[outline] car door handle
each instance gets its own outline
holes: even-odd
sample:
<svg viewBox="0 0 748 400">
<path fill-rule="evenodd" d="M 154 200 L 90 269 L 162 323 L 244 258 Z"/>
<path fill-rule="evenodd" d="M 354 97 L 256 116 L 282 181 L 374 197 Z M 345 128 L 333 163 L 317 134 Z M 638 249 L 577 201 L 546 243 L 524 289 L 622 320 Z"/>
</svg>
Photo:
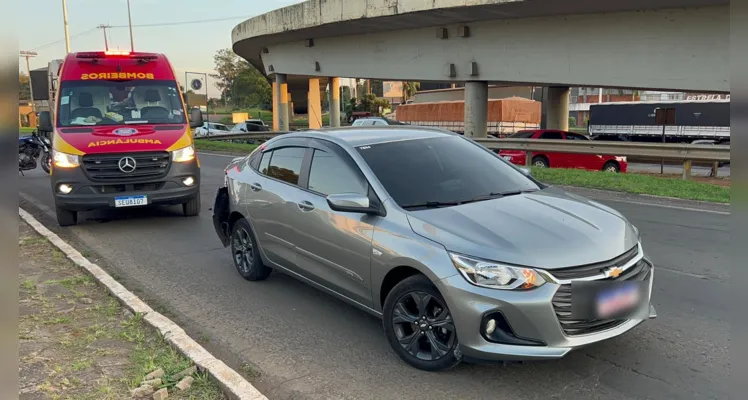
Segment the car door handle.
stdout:
<svg viewBox="0 0 748 400">
<path fill-rule="evenodd" d="M 311 202 L 307 201 L 303 201 L 299 203 L 297 203 L 298 208 L 302 211 L 304 212 L 308 212 L 314 210 L 315 207 L 314 206 Z"/>
<path fill-rule="evenodd" d="M 253 183 L 249 185 L 252 191 L 258 192 L 262 190 L 262 186 L 260 184 L 256 183 Z"/>
</svg>

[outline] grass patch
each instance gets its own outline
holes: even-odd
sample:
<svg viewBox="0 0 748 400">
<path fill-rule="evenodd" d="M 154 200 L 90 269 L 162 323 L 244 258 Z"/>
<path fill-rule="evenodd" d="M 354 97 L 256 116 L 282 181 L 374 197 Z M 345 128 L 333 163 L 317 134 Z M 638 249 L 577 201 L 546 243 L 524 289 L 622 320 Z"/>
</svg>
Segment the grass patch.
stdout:
<svg viewBox="0 0 748 400">
<path fill-rule="evenodd" d="M 36 286 L 34 282 L 29 279 L 26 279 L 22 284 L 22 288 L 29 291 L 32 291 L 36 289 Z"/>
<path fill-rule="evenodd" d="M 79 286 L 88 286 L 93 284 L 91 276 L 86 275 L 70 276 L 60 280 L 49 280 L 44 282 L 44 284 L 51 285 L 55 284 L 59 284 L 69 289 Z"/>
<path fill-rule="evenodd" d="M 42 244 L 46 243 L 46 239 L 42 237 L 33 237 L 35 238 L 30 238 L 24 239 L 21 241 L 21 245 L 25 246 L 27 245 L 31 245 Z"/>
<path fill-rule="evenodd" d="M 32 133 L 35 129 L 36 128 L 30 127 L 20 127 L 19 129 L 19 133 L 22 135 L 28 134 Z"/>
<path fill-rule="evenodd" d="M 247 155 L 258 147 L 258 144 L 238 143 L 233 143 L 221 141 L 212 141 L 199 139 L 195 141 L 195 146 L 198 151 L 211 151 L 225 153 L 229 153 L 241 155 Z"/>
<path fill-rule="evenodd" d="M 632 173 L 618 174 L 611 173 L 570 169 L 553 169 L 533 168 L 533 176 L 542 182 L 555 185 L 563 185 L 625 192 L 637 194 L 643 194 L 722 203 L 730 203 L 730 188 L 704 183 L 671 178 L 664 178 Z"/>
</svg>

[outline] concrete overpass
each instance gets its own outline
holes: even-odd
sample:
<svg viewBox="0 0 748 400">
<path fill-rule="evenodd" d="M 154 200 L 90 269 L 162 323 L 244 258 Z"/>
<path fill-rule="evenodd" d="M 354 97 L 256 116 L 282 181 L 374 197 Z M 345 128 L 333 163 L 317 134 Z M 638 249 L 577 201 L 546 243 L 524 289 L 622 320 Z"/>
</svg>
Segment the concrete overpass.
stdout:
<svg viewBox="0 0 748 400">
<path fill-rule="evenodd" d="M 326 78 L 338 76 L 383 79 L 466 82 L 466 134 L 481 136 L 485 134 L 485 103 L 487 83 L 549 86 L 548 125 L 562 128 L 567 124 L 569 86 L 612 87 L 710 92 L 729 92 L 729 45 L 730 15 L 729 0 L 632 0 L 624 2 L 533 0 L 310 0 L 249 19 L 232 30 L 233 50 L 266 74 L 290 79 L 290 90 L 303 93 L 309 85 L 296 77 Z"/>
</svg>

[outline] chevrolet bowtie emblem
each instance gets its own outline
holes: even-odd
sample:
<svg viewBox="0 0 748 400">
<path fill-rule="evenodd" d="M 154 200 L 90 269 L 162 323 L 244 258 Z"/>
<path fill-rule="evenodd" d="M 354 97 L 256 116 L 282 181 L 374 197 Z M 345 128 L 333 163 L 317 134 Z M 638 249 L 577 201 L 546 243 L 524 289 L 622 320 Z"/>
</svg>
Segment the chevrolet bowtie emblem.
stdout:
<svg viewBox="0 0 748 400">
<path fill-rule="evenodd" d="M 623 271 L 621 268 L 617 267 L 611 267 L 605 271 L 605 275 L 608 277 L 617 278 Z"/>
</svg>

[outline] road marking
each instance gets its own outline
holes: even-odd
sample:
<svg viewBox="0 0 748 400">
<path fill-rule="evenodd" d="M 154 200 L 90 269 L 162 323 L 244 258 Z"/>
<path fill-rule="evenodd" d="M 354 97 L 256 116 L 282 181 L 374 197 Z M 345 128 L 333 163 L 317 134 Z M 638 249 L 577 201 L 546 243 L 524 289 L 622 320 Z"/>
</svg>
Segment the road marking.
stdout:
<svg viewBox="0 0 748 400">
<path fill-rule="evenodd" d="M 193 339 L 189 337 L 183 329 L 167 318 L 154 310 L 134 294 L 128 290 L 100 267 L 86 259 L 81 253 L 43 225 L 29 213 L 19 207 L 19 213 L 22 219 L 61 251 L 80 268 L 86 271 L 126 308 L 135 313 L 144 314 L 143 320 L 161 333 L 164 339 L 200 368 L 207 371 L 218 383 L 228 397 L 246 400 L 266 400 L 268 399 L 243 377 L 220 360 L 216 358 Z"/>
<path fill-rule="evenodd" d="M 663 271 L 681 275 L 683 275 L 699 279 L 708 280 L 712 279 L 717 280 L 724 280 L 716 277 L 710 277 L 703 275 L 692 273 L 681 271 L 660 266 L 655 266 L 655 270 L 658 271 Z"/>
<path fill-rule="evenodd" d="M 238 155 L 233 155 L 221 154 L 217 153 L 203 152 L 199 151 L 198 154 L 203 155 L 215 156 L 229 158 L 235 159 L 234 158 L 242 157 L 244 156 Z"/>
</svg>

